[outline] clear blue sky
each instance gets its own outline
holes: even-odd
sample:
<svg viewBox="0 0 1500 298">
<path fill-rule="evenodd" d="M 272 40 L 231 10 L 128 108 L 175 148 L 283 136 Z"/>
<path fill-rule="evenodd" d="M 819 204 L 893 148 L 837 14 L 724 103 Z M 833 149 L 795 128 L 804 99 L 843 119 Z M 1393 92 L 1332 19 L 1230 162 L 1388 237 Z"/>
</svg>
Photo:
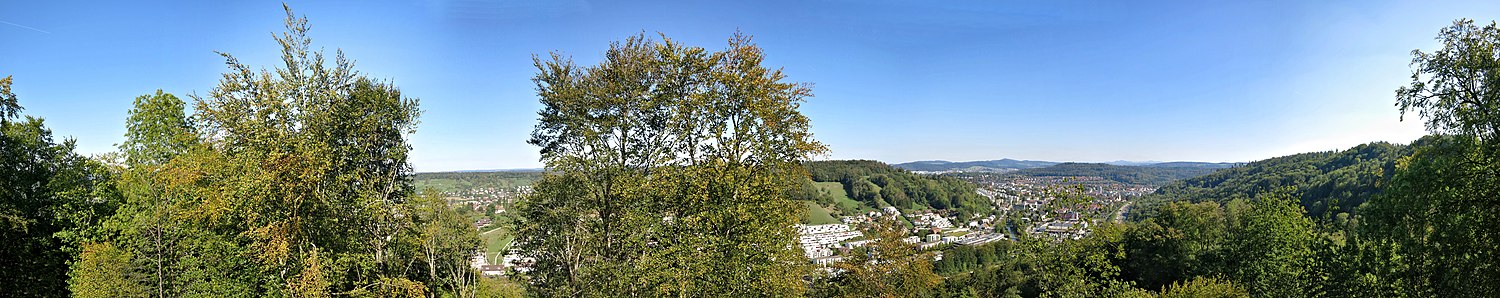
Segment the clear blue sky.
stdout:
<svg viewBox="0 0 1500 298">
<path fill-rule="evenodd" d="M 803 107 L 819 140 L 831 146 L 831 158 L 902 162 L 927 159 L 968 160 L 1009 158 L 1066 161 L 1151 160 L 1246 161 L 1302 152 L 1340 149 L 1371 141 L 1407 142 L 1423 134 L 1418 121 L 1399 122 L 1392 91 L 1407 81 L 1411 49 L 1434 49 L 1436 32 L 1461 16 L 1488 22 L 1500 12 L 1496 2 L 1270 1 L 1230 4 L 1225 1 L 1139 2 L 1003 1 L 697 1 L 634 3 L 563 1 L 445 1 L 360 2 L 294 1 L 288 4 L 311 20 L 314 46 L 343 49 L 365 74 L 394 80 L 406 94 L 419 97 L 425 113 L 414 140 L 413 164 L 420 171 L 540 167 L 535 147 L 524 144 L 539 108 L 531 83 L 531 55 L 561 50 L 583 63 L 594 63 L 609 43 L 639 32 L 660 32 L 679 40 L 717 50 L 736 29 L 752 34 L 769 55 L 768 64 L 783 67 L 792 80 L 815 83 L 815 97 Z M 133 98 L 160 89 L 180 95 L 208 92 L 225 68 L 213 51 L 229 52 L 254 65 L 272 66 L 279 60 L 271 34 L 281 30 L 282 10 L 276 2 L 218 1 L 147 3 L 4 0 L 0 5 L 0 75 L 12 75 L 25 113 L 43 117 L 58 135 L 75 137 L 83 154 L 105 153 L 122 140 L 124 118 Z"/>
</svg>

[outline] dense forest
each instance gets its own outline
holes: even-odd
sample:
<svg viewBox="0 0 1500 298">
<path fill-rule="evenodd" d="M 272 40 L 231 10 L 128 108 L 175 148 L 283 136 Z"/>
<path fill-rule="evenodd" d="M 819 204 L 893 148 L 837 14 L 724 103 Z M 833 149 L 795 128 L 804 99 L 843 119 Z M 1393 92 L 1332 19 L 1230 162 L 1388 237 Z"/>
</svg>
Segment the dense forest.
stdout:
<svg viewBox="0 0 1500 298">
<path fill-rule="evenodd" d="M 1163 185 L 1173 181 L 1196 177 L 1212 173 L 1221 168 L 1214 166 L 1193 165 L 1189 166 L 1124 166 L 1099 163 L 1073 163 L 1069 162 L 1046 167 L 1019 170 L 1014 174 L 1018 175 L 1044 177 L 1073 176 L 1096 176 L 1105 179 L 1127 184 L 1154 185 Z M 1206 164 L 1227 167 L 1229 164 Z"/>
<path fill-rule="evenodd" d="M 974 185 L 956 178 L 934 175 L 920 175 L 876 161 L 862 160 L 841 160 L 837 161 L 814 161 L 805 164 L 811 176 L 811 180 L 817 182 L 839 182 L 849 197 L 876 209 L 888 206 L 894 206 L 903 211 L 918 210 L 951 210 L 959 213 L 961 218 L 969 218 L 975 215 L 986 215 L 994 211 L 994 206 L 988 199 L 977 194 Z M 793 197 L 808 199 L 817 198 L 808 184 L 804 184 L 803 190 Z M 819 202 L 825 206 L 834 202 Z"/>
<path fill-rule="evenodd" d="M 1415 142 L 1412 146 L 1379 142 L 1360 145 L 1350 149 L 1339 151 L 1305 153 L 1268 159 L 1163 186 L 1153 195 L 1142 200 L 1147 201 L 1215 201 L 1221 203 L 1234 199 L 1245 199 L 1289 188 L 1310 216 L 1316 218 L 1327 217 L 1347 221 L 1361 204 L 1380 193 L 1379 182 L 1393 174 L 1399 158 L 1411 155 L 1414 149 L 1434 140 L 1429 137 Z"/>
</svg>

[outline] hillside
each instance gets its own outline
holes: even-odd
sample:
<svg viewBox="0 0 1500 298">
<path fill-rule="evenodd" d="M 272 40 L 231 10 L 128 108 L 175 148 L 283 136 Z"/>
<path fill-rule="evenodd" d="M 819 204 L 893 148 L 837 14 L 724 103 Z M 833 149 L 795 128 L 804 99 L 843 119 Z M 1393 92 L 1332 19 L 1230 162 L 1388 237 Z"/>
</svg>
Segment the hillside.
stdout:
<svg viewBox="0 0 1500 298">
<path fill-rule="evenodd" d="M 1267 159 L 1193 178 L 1167 184 L 1147 198 L 1155 200 L 1170 201 L 1182 200 L 1193 201 L 1226 201 L 1237 198 L 1251 198 L 1283 188 L 1291 188 L 1311 217 L 1317 218 L 1351 212 L 1372 196 L 1379 193 L 1378 182 L 1390 176 L 1397 158 L 1412 154 L 1412 146 L 1379 142 L 1360 145 L 1346 150 L 1305 153 Z"/>
<path fill-rule="evenodd" d="M 859 203 L 861 209 L 894 206 L 903 211 L 920 210 L 949 210 L 957 212 L 962 219 L 978 214 L 993 213 L 994 207 L 988 199 L 977 194 L 975 186 L 959 179 L 932 175 L 920 175 L 876 161 L 860 160 L 841 161 L 819 161 L 806 163 L 812 179 L 818 185 L 834 182 L 841 186 L 845 196 Z M 815 193 L 806 191 L 797 197 L 811 199 L 819 198 Z M 822 205 L 827 206 L 833 204 L 848 205 L 826 199 L 819 199 Z"/>
<path fill-rule="evenodd" d="M 1219 163 L 1199 162 L 1161 162 L 1159 163 L 1152 163 L 1139 165 L 1145 167 L 1168 168 L 1199 168 L 1218 169 L 1229 168 L 1242 165 L 1246 163 L 1239 163 L 1223 162 Z"/>
<path fill-rule="evenodd" d="M 529 186 L 541 177 L 542 171 L 460 171 L 458 172 L 446 172 L 416 173 L 413 178 L 413 184 L 419 190 L 431 188 L 444 193 L 467 193 L 482 189 L 512 189 L 518 186 Z"/>
<path fill-rule="evenodd" d="M 939 160 L 910 162 L 890 165 L 894 167 L 911 171 L 916 171 L 937 172 L 944 171 L 1009 172 L 1024 169 L 1045 167 L 1057 164 L 1056 162 L 1006 159 L 997 160 L 958 162 L 943 161 Z"/>
<path fill-rule="evenodd" d="M 1182 166 L 1159 166 L 1155 165 L 1139 166 L 1123 166 L 1098 163 L 1062 163 L 1048 167 L 1020 170 L 1016 174 L 1021 175 L 1047 177 L 1052 176 L 1097 176 L 1106 179 L 1128 184 L 1157 185 L 1163 185 L 1174 181 L 1206 175 L 1222 168 L 1226 168 L 1233 164 L 1185 163 L 1174 163 Z"/>
</svg>

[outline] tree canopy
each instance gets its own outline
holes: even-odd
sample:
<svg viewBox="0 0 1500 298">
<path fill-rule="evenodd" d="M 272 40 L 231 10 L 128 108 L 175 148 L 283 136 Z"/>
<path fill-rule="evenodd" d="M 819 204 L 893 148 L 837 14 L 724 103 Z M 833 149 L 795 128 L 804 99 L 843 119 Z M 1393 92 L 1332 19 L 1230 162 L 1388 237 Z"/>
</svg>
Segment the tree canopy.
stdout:
<svg viewBox="0 0 1500 298">
<path fill-rule="evenodd" d="M 746 35 L 735 34 L 723 51 L 710 51 L 668 39 L 654 40 L 640 34 L 610 45 L 599 65 L 581 67 L 559 54 L 534 59 L 538 72 L 533 80 L 544 108 L 529 142 L 538 146 L 548 171 L 535 186 L 535 192 L 518 203 L 517 248 L 537 261 L 529 284 L 537 296 L 802 296 L 807 262 L 793 246 L 802 205 L 787 196 L 807 175 L 800 162 L 827 149 L 812 139 L 807 118 L 796 110 L 812 94 L 808 84 L 785 82 L 786 74 L 762 65 L 764 54 Z"/>
</svg>

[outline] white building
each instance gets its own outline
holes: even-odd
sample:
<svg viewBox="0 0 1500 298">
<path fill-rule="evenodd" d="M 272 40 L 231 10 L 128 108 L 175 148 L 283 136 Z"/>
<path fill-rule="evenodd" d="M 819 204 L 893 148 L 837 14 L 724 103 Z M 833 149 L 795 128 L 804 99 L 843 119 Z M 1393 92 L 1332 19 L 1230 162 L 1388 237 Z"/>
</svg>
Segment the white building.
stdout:
<svg viewBox="0 0 1500 298">
<path fill-rule="evenodd" d="M 861 232 L 853 231 L 847 224 L 827 224 L 823 225 L 796 225 L 795 227 L 799 233 L 799 244 L 809 258 L 816 259 L 831 256 L 834 248 L 838 247 L 838 243 L 850 239 L 862 236 Z"/>
</svg>

